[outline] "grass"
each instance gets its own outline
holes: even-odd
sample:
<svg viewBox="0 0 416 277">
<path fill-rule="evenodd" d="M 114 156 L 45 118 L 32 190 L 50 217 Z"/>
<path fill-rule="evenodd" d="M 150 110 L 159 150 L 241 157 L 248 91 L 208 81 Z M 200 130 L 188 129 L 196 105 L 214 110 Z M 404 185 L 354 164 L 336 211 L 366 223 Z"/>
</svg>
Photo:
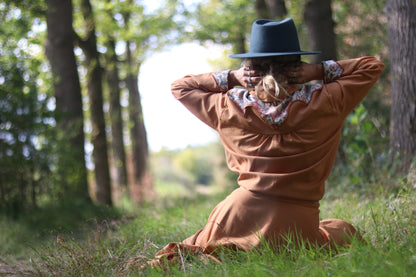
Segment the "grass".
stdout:
<svg viewBox="0 0 416 277">
<path fill-rule="evenodd" d="M 1 239 L 0 266 L 10 265 L 17 275 L 28 274 L 32 276 L 211 276 L 387 276 L 416 276 L 416 200 L 414 187 L 404 186 L 399 192 L 392 193 L 386 191 L 363 195 L 345 192 L 337 197 L 326 197 L 321 203 L 321 218 L 337 217 L 349 221 L 359 228 L 368 245 L 353 243 L 351 247 L 337 251 L 328 251 L 309 249 L 305 247 L 295 248 L 288 247 L 283 251 L 276 252 L 266 245 L 260 249 L 249 253 L 241 252 L 224 252 L 222 259 L 223 265 L 212 263 L 207 264 L 191 258 L 184 263 L 168 267 L 166 271 L 148 268 L 143 270 L 138 267 L 126 269 L 126 264 L 131 258 L 138 257 L 143 261 L 151 259 L 155 253 L 168 242 L 181 240 L 191 235 L 203 226 L 211 210 L 225 195 L 221 193 L 191 197 L 164 198 L 135 209 L 117 211 L 81 206 L 83 212 L 74 215 L 74 210 L 64 206 L 59 210 L 45 210 L 31 213 L 31 217 L 26 216 L 17 221 L 3 219 L 0 224 Z"/>
</svg>

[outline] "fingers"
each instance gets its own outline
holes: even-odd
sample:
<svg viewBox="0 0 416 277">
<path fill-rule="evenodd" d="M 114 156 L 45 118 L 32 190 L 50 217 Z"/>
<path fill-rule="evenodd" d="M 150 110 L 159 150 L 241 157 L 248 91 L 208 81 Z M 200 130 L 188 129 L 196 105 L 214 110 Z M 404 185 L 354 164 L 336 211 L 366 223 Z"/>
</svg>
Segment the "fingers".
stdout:
<svg viewBox="0 0 416 277">
<path fill-rule="evenodd" d="M 292 63 L 287 65 L 283 67 L 283 73 L 286 77 L 289 84 L 302 84 L 311 80 L 308 75 L 308 64 L 303 62 L 298 63 Z M 255 69 L 246 66 L 239 69 L 242 70 L 242 75 L 240 81 L 243 86 L 247 88 L 253 88 L 261 81 L 263 76 L 261 72 L 255 70 Z"/>
<path fill-rule="evenodd" d="M 301 63 L 294 64 L 289 66 L 286 68 L 286 72 L 285 74 L 288 79 L 288 82 L 292 84 L 302 84 L 306 82 L 307 82 L 305 74 L 305 67 L 306 63 L 301 62 Z"/>
<path fill-rule="evenodd" d="M 298 79 L 298 72 L 296 71 L 289 71 L 287 74 L 288 79 L 289 83 L 297 83 Z"/>
<path fill-rule="evenodd" d="M 299 84 L 304 83 L 304 72 L 299 68 L 289 68 L 285 75 L 288 79 L 288 82 L 294 84 Z"/>
<path fill-rule="evenodd" d="M 246 82 L 247 86 L 245 87 L 254 87 L 258 84 L 261 79 L 261 77 L 248 77 L 246 78 Z"/>
<path fill-rule="evenodd" d="M 249 67 L 244 67 L 244 83 L 245 87 L 250 88 L 252 88 L 256 86 L 258 82 L 262 79 L 259 75 L 259 73 Z"/>
</svg>

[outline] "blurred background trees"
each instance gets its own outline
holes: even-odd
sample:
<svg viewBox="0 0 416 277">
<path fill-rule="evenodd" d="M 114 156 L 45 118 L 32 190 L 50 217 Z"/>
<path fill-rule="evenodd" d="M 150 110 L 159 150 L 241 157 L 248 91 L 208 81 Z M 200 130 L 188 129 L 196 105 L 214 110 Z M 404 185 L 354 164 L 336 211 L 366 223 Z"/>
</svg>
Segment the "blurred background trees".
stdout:
<svg viewBox="0 0 416 277">
<path fill-rule="evenodd" d="M 56 152 L 57 154 L 56 172 L 59 179 L 55 180 L 61 184 L 59 194 L 72 197 L 89 197 L 84 145 L 85 141 L 84 130 L 84 119 L 82 101 L 81 86 L 79 78 L 77 64 L 74 51 L 72 4 L 71 0 L 61 1 L 51 0 L 47 2 L 46 20 L 48 32 L 45 47 L 45 51 L 51 67 L 53 88 L 53 94 L 55 99 L 56 141 L 56 146 L 61 150 Z"/>
<path fill-rule="evenodd" d="M 0 27 L 0 33 L 2 37 L 0 57 L 1 65 L 0 83 L 1 87 L 0 138 L 1 152 L 0 156 L 1 172 L 0 184 L 1 210 L 17 214 L 25 208 L 35 207 L 40 204 L 93 199 L 98 204 L 111 205 L 124 195 L 139 203 L 145 195 L 150 195 L 153 188 L 148 166 L 148 148 L 137 81 L 141 63 L 149 53 L 163 48 L 167 42 L 176 43 L 167 34 L 178 30 L 178 23 L 171 19 L 181 5 L 175 1 L 167 1 L 160 10 L 145 15 L 143 5 L 134 1 L 109 1 L 69 0 L 61 1 L 6 1 L 0 4 L 1 16 L 4 22 Z M 124 96 L 129 100 L 127 109 L 120 104 Z M 132 146 L 131 152 L 126 150 L 125 140 Z M 115 168 L 114 179 L 110 177 L 110 168 Z M 129 169 L 132 174 L 127 173 L 128 158 L 131 165 Z M 87 170 L 91 171 L 94 178 L 88 178 Z"/>
<path fill-rule="evenodd" d="M 290 16 L 296 21 L 303 50 L 322 50 L 322 56 L 308 57 L 312 63 L 325 59 L 340 59 L 374 54 L 387 65 L 380 80 L 363 102 L 346 120 L 336 166 L 329 180 L 339 186 L 361 188 L 394 171 L 396 165 L 403 161 L 400 167 L 403 174 L 409 170 L 415 149 L 414 86 L 415 4 L 412 0 L 319 1 L 311 0 L 286 1 L 282 0 L 207 0 L 198 2 L 192 12 L 179 0 L 165 0 L 158 9 L 149 11 L 143 1 L 127 0 L 81 0 L 13 1 L 7 0 L 0 3 L 0 105 L 0 209 L 16 216 L 25 209 L 52 203 L 82 199 L 105 205 L 117 205 L 124 196 L 137 203 L 155 196 L 154 184 L 180 183 L 189 191 L 195 190 L 197 185 L 235 186 L 235 176 L 227 170 L 220 144 L 149 153 L 138 82 L 141 66 L 150 54 L 182 42 L 223 45 L 224 57 L 212 62 L 214 71 L 239 66 L 239 61 L 226 58 L 229 54 L 247 52 L 249 45 L 251 25 L 256 18 L 282 19 Z M 405 155 L 409 159 L 393 159 L 392 152 Z"/>
<path fill-rule="evenodd" d="M 392 151 L 403 161 L 402 167 L 405 171 L 412 161 L 416 154 L 416 85 L 414 78 L 416 71 L 416 2 L 411 0 L 387 0 L 385 10 L 388 19 L 387 25 L 391 67 L 391 112 L 390 145 Z"/>
</svg>

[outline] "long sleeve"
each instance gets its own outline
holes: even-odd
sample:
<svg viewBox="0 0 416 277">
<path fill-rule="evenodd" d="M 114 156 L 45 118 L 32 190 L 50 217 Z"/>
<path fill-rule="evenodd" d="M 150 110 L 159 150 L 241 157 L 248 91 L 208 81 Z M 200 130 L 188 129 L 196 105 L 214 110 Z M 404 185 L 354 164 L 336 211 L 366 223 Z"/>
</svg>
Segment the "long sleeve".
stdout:
<svg viewBox="0 0 416 277">
<path fill-rule="evenodd" d="M 228 89 L 228 76 L 229 70 L 225 71 L 195 75 L 188 75 L 172 83 L 171 88 L 173 96 L 177 99 L 192 113 L 202 121 L 211 127 L 217 129 L 222 108 L 224 105 L 224 101 L 225 93 Z"/>
<path fill-rule="evenodd" d="M 333 108 L 345 116 L 359 103 L 360 103 L 367 94 L 378 79 L 384 68 L 384 64 L 379 60 L 373 57 L 362 57 L 362 58 L 343 60 L 337 62 L 329 61 L 323 63 L 325 75 L 325 84 L 321 93 L 326 93 L 331 101 Z"/>
</svg>

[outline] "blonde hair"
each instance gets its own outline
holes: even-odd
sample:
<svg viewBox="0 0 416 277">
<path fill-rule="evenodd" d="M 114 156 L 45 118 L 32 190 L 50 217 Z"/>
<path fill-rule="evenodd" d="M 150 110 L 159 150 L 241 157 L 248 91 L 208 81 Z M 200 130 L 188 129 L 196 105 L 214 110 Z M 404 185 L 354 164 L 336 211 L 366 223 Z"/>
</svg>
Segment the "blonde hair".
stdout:
<svg viewBox="0 0 416 277">
<path fill-rule="evenodd" d="M 285 60 L 289 56 L 281 56 L 279 57 L 257 58 L 247 59 L 244 61 L 244 65 L 252 68 L 257 71 L 261 72 L 263 77 L 262 79 L 255 88 L 255 93 L 258 99 L 264 102 L 271 102 L 278 101 L 281 90 L 288 96 L 289 94 L 285 88 L 288 84 L 288 80 L 286 76 L 283 72 L 288 64 L 296 63 L 300 61 L 300 56 L 291 57 Z"/>
<path fill-rule="evenodd" d="M 280 93 L 280 87 L 278 83 L 275 78 L 271 75 L 267 75 L 263 77 L 258 86 L 255 87 L 255 90 L 257 98 L 263 101 L 271 98 L 276 101 L 278 100 L 278 97 Z M 263 90 L 259 90 L 260 86 L 264 89 Z M 267 102 L 271 102 L 269 101 L 264 101 Z"/>
</svg>

